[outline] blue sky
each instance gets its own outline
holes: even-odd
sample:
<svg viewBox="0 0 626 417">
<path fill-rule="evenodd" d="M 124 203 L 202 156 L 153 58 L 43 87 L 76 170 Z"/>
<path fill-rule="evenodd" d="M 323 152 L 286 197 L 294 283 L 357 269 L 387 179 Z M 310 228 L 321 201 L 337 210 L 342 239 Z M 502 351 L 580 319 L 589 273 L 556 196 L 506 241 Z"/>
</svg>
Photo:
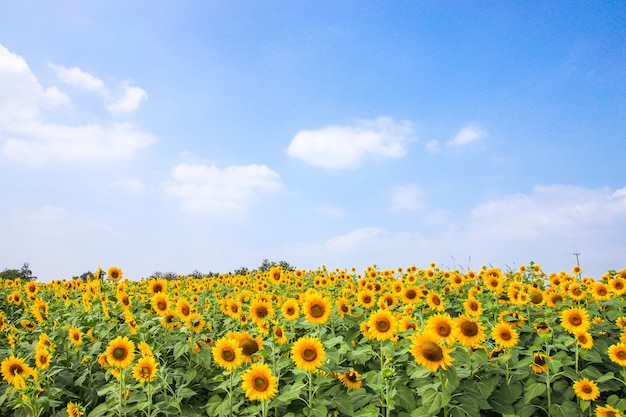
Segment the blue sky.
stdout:
<svg viewBox="0 0 626 417">
<path fill-rule="evenodd" d="M 436 263 L 445 268 L 478 269 L 484 264 L 513 269 L 534 260 L 547 272 L 570 271 L 578 251 L 584 275 L 599 277 L 607 270 L 626 268 L 626 2 L 408 1 L 255 1 L 101 2 L 11 0 L 0 3 L 0 221 L 0 268 L 19 268 L 26 261 L 41 281 L 65 278 L 117 264 L 131 280 L 146 277 L 155 272 L 228 272 L 243 266 L 255 269 L 265 258 L 304 268 L 393 268 Z"/>
</svg>

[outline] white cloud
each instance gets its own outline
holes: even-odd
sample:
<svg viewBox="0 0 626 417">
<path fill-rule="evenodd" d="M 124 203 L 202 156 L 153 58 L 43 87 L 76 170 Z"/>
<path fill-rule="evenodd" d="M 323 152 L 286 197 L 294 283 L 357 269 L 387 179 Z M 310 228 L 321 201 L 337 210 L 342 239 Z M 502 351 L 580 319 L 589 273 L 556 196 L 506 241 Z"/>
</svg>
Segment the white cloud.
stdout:
<svg viewBox="0 0 626 417">
<path fill-rule="evenodd" d="M 171 175 L 172 180 L 164 186 L 166 194 L 180 199 L 183 208 L 187 211 L 221 217 L 238 217 L 246 212 L 253 201 L 261 194 L 276 191 L 281 187 L 279 175 L 264 165 L 230 166 L 223 169 L 213 166 L 184 164 L 180 164 L 173 168 Z"/>
<path fill-rule="evenodd" d="M 286 150 L 288 155 L 301 159 L 312 165 L 330 169 L 338 169 L 354 167 L 364 159 L 371 156 L 389 158 L 398 158 L 406 155 L 408 143 L 414 139 L 412 125 L 409 121 L 395 122 L 389 118 L 381 117 L 375 120 L 362 120 L 354 126 L 329 126 L 318 130 L 298 132 L 292 140 Z"/>
<path fill-rule="evenodd" d="M 12 137 L 8 138 L 0 148 L 0 155 L 15 162 L 35 166 L 39 166 L 54 162 L 74 162 L 103 159 L 127 159 L 133 157 L 138 150 L 148 146 L 155 141 L 154 137 L 138 130 L 132 125 L 128 123 L 120 123 L 107 127 L 96 125 L 75 126 L 46 124 L 34 121 L 12 130 L 25 139 L 20 139 Z"/>
<path fill-rule="evenodd" d="M 391 190 L 391 209 L 397 211 L 413 211 L 421 209 L 423 206 L 422 197 L 423 199 L 423 191 L 418 185 L 411 184 L 393 187 Z"/>
<path fill-rule="evenodd" d="M 147 95 L 146 91 L 139 87 L 132 86 L 128 85 L 124 85 L 123 94 L 121 98 L 107 106 L 107 110 L 113 113 L 117 113 L 130 112 L 135 110 L 140 106 L 141 102 L 147 99 Z"/>
<path fill-rule="evenodd" d="M 117 182 L 116 185 L 125 190 L 132 193 L 139 193 L 145 190 L 145 185 L 142 180 L 135 178 L 123 180 Z"/>
<path fill-rule="evenodd" d="M 426 146 L 427 150 L 432 153 L 438 153 L 440 150 L 440 145 L 438 141 L 436 140 L 432 140 L 428 142 L 427 141 Z"/>
<path fill-rule="evenodd" d="M 460 130 L 454 138 L 446 143 L 446 145 L 455 147 L 464 146 L 473 142 L 475 142 L 488 136 L 487 132 L 480 128 L 479 127 L 470 125 L 465 127 Z"/>
<path fill-rule="evenodd" d="M 53 69 L 60 80 L 67 84 L 86 91 L 95 92 L 104 96 L 108 96 L 108 90 L 104 83 L 101 79 L 90 74 L 76 67 L 67 68 L 49 63 L 49 67 Z"/>
<path fill-rule="evenodd" d="M 139 150 L 150 145 L 156 140 L 153 136 L 141 131 L 129 123 L 115 123 L 109 126 L 97 124 L 71 125 L 55 123 L 53 115 L 47 112 L 51 106 L 69 103 L 69 97 L 55 86 L 43 89 L 23 58 L 7 50 L 4 46 L 0 45 L 0 156 L 21 164 L 40 165 L 56 161 L 67 162 L 108 159 L 130 158 Z M 58 66 L 51 66 L 66 82 L 84 89 L 106 95 L 108 90 L 100 80 L 76 68 L 68 69 Z M 130 109 L 145 95 L 128 86 L 126 104 L 120 107 Z"/>
<path fill-rule="evenodd" d="M 325 203 L 324 203 L 317 205 L 316 210 L 317 208 L 317 211 L 329 217 L 340 217 L 344 215 L 344 211 L 340 208 L 334 205 Z"/>
<path fill-rule="evenodd" d="M 325 246 L 326 250 L 333 252 L 352 252 L 380 246 L 383 241 L 381 238 L 387 234 L 384 229 L 376 227 L 366 227 L 364 228 L 356 229 L 346 234 L 330 238 L 326 241 Z"/>
<path fill-rule="evenodd" d="M 77 67 L 68 68 L 50 63 L 49 67 L 53 69 L 60 80 L 67 84 L 85 91 L 96 93 L 109 103 L 105 106 L 110 113 L 122 113 L 131 112 L 137 109 L 143 101 L 147 99 L 147 92 L 143 89 L 139 87 L 131 85 L 127 82 L 122 83 L 121 87 L 115 93 L 111 93 L 110 88 L 99 78 L 82 70 Z"/>
<path fill-rule="evenodd" d="M 483 265 L 493 265 L 503 268 L 514 267 L 534 261 L 540 263 L 546 272 L 569 271 L 576 261 L 573 252 L 579 252 L 583 275 L 599 278 L 608 269 L 620 269 L 626 267 L 624 262 L 626 226 L 626 187 L 615 190 L 607 188 L 592 189 L 574 186 L 552 185 L 535 187 L 530 193 L 514 194 L 493 197 L 465 212 L 450 213 L 432 212 L 423 214 L 424 222 L 416 224 L 414 230 L 391 232 L 391 223 L 381 227 L 364 227 L 317 242 L 293 244 L 293 254 L 311 264 L 334 262 L 340 267 L 355 265 L 365 266 L 384 261 L 387 268 L 416 264 L 424 267 L 433 261 L 445 268 L 478 269 Z"/>
</svg>

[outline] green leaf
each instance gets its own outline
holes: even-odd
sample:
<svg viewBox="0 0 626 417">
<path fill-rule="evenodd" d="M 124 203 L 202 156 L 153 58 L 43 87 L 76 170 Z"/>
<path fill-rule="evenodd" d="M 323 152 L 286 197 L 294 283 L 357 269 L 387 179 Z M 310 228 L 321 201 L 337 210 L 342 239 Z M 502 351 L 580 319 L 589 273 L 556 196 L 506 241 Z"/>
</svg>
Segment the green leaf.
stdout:
<svg viewBox="0 0 626 417">
<path fill-rule="evenodd" d="M 378 409 L 375 405 L 371 404 L 370 404 L 364 408 L 361 409 L 353 416 L 358 417 L 369 417 L 374 416 L 379 414 L 379 410 Z"/>
<path fill-rule="evenodd" d="M 98 417 L 106 415 L 109 410 L 110 406 L 109 404 L 105 403 L 101 403 L 88 414 L 88 417 Z"/>
<path fill-rule="evenodd" d="M 176 396 L 180 399 L 189 398 L 190 398 L 197 394 L 195 391 L 187 387 L 183 387 L 178 388 Z"/>
<path fill-rule="evenodd" d="M 413 392 L 410 388 L 405 385 L 398 385 L 396 388 L 397 392 L 395 398 L 399 406 L 403 408 L 408 411 L 412 411 L 416 406 L 416 400 Z"/>
<path fill-rule="evenodd" d="M 340 413 L 344 414 L 349 416 L 354 414 L 354 408 L 353 404 L 348 398 L 344 397 L 335 397 L 333 400 L 333 404 L 337 409 Z"/>
<path fill-rule="evenodd" d="M 524 403 L 528 404 L 535 398 L 543 394 L 546 390 L 546 385 L 541 383 L 528 383 L 524 388 Z"/>
</svg>

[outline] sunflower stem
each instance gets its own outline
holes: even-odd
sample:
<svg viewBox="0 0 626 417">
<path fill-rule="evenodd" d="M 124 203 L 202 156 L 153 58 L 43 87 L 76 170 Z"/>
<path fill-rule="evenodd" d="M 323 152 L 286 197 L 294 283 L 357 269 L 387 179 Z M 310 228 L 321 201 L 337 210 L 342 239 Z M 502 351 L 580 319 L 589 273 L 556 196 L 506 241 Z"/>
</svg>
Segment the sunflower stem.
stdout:
<svg viewBox="0 0 626 417">
<path fill-rule="evenodd" d="M 233 372 L 235 372 L 231 370 L 229 374 L 229 388 L 228 392 L 229 402 L 229 416 L 233 417 Z"/>
</svg>

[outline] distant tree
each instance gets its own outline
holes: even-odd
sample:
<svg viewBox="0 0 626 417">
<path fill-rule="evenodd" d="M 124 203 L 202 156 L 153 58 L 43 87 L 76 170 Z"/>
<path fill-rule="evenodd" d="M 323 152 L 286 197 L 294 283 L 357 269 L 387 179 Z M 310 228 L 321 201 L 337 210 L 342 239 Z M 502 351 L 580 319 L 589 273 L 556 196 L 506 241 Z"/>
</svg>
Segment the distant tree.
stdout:
<svg viewBox="0 0 626 417">
<path fill-rule="evenodd" d="M 167 272 L 163 273 L 159 271 L 155 271 L 151 276 L 151 277 L 156 278 L 160 278 L 168 280 L 176 280 L 179 278 L 179 274 L 178 274 L 174 272 Z"/>
<path fill-rule="evenodd" d="M 36 281 L 37 277 L 33 275 L 33 274 L 29 267 L 29 263 L 24 263 L 21 269 L 17 270 L 18 269 L 4 269 L 4 271 L 0 272 L 0 278 L 13 280 L 19 277 L 23 282 L 30 281 Z"/>
<path fill-rule="evenodd" d="M 264 259 L 262 263 L 258 268 L 257 270 L 261 272 L 268 272 L 272 267 L 279 266 L 284 270 L 294 271 L 296 268 L 292 266 L 287 262 L 282 260 L 278 262 L 272 261 L 271 263 L 268 259 Z"/>
<path fill-rule="evenodd" d="M 249 271 L 250 270 L 246 267 L 243 267 L 243 266 L 233 271 L 232 275 L 246 275 Z"/>
</svg>

